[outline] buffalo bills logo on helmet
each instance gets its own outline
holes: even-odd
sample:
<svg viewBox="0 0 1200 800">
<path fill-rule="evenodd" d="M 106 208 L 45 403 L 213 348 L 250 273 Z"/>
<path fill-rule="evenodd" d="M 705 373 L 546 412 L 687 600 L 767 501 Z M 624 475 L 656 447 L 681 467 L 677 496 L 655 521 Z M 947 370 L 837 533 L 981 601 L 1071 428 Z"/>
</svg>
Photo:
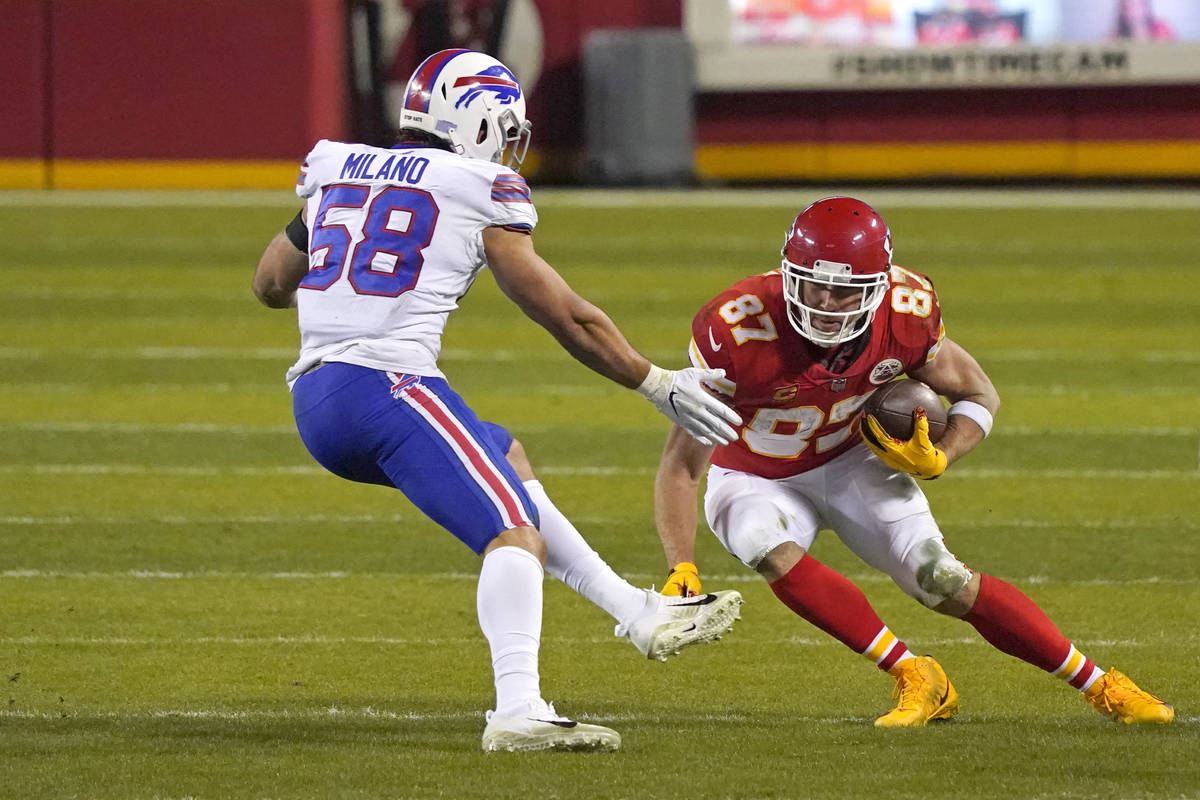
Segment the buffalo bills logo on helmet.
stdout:
<svg viewBox="0 0 1200 800">
<path fill-rule="evenodd" d="M 464 76 L 455 80 L 453 86 L 457 88 L 465 86 L 473 87 L 461 96 L 455 104 L 455 108 L 468 105 L 484 92 L 489 92 L 495 95 L 501 105 L 510 105 L 521 98 L 521 88 L 514 75 L 502 65 L 497 64 L 484 70 L 476 75 Z"/>
</svg>

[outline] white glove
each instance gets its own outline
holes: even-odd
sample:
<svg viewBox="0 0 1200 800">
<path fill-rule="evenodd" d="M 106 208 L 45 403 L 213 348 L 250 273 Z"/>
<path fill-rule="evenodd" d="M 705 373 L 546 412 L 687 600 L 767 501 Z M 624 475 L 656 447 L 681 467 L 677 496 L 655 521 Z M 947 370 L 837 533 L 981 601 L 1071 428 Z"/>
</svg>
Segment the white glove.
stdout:
<svg viewBox="0 0 1200 800">
<path fill-rule="evenodd" d="M 728 444 L 738 437 L 732 425 L 740 425 L 742 421 L 739 415 L 703 387 L 702 382 L 724 378 L 724 369 L 704 369 L 692 367 L 676 371 L 667 370 L 652 364 L 649 373 L 637 390 L 653 404 L 658 410 L 704 445 Z"/>
</svg>

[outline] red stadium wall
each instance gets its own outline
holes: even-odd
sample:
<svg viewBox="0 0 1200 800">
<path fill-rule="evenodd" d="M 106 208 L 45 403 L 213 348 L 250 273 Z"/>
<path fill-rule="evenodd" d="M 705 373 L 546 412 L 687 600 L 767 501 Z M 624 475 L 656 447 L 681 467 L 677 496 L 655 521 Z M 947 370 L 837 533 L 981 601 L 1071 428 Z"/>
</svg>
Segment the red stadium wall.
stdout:
<svg viewBox="0 0 1200 800">
<path fill-rule="evenodd" d="M 704 178 L 727 180 L 1059 177 L 1200 178 L 1200 85 L 1154 86 L 884 91 L 825 91 L 744 94 L 701 94 L 697 99 L 697 173 Z"/>
<path fill-rule="evenodd" d="M 65 188 L 98 187 L 286 186 L 294 181 L 296 166 L 316 138 L 345 135 L 345 16 L 341 0 L 94 0 L 6 0 L 6 42 L 0 65 L 22 78 L 3 87 L 4 104 L 18 113 L 0 115 L 0 177 L 7 185 L 45 185 Z"/>
<path fill-rule="evenodd" d="M 349 136 L 346 0 L 4 0 L 5 46 L 0 51 L 0 187 L 121 188 L 180 187 L 290 187 L 297 162 L 316 139 Z M 724 181 L 1048 177 L 1200 178 L 1200 85 L 745 93 L 701 93 L 696 100 L 696 172 L 703 179 Z M 583 115 L 580 52 L 587 33 L 602 28 L 680 27 L 679 2 L 533 0 L 541 31 L 541 70 L 528 107 L 536 131 L 532 176 L 541 181 L 587 181 L 582 169 Z M 387 71 L 401 81 L 427 50 L 414 23 Z M 487 25 L 483 13 L 461 45 L 476 46 Z M 458 7 L 486 6 L 485 0 L 460 0 Z M 422 1 L 403 0 L 411 13 Z"/>
<path fill-rule="evenodd" d="M 0 47 L 0 73 L 6 77 L 0 87 L 0 187 L 39 187 L 47 184 L 45 153 L 49 131 L 47 100 L 48 32 L 46 9 L 39 0 L 7 0 L 3 11 L 5 23 L 4 47 Z"/>
</svg>

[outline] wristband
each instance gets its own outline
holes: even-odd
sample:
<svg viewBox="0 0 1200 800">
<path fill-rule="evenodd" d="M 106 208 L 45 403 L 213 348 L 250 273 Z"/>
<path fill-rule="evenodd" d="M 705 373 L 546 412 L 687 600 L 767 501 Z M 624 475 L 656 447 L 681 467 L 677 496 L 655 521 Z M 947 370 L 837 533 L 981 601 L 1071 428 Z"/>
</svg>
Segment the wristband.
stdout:
<svg viewBox="0 0 1200 800">
<path fill-rule="evenodd" d="M 984 406 L 973 401 L 961 400 L 950 405 L 947 411 L 948 415 L 962 415 L 973 421 L 983 432 L 985 438 L 989 435 L 992 428 L 994 419 L 992 413 Z"/>
<path fill-rule="evenodd" d="M 671 380 L 671 372 L 651 363 L 649 371 L 646 377 L 636 389 L 642 396 L 652 400 L 664 394 L 669 387 Z"/>
</svg>

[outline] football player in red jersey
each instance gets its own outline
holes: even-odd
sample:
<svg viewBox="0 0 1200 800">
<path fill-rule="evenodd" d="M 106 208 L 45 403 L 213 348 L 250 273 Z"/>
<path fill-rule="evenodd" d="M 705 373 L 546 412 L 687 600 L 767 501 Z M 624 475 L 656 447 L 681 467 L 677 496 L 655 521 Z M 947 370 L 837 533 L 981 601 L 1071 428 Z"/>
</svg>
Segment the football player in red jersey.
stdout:
<svg viewBox="0 0 1200 800">
<path fill-rule="evenodd" d="M 696 366 L 724 370 L 725 377 L 708 384 L 744 418 L 733 444 L 704 446 L 676 427 L 671 430 L 656 474 L 655 519 L 671 571 L 664 593 L 687 594 L 701 590 L 694 555 L 697 492 L 701 476 L 708 475 L 703 509 L 709 526 L 731 554 L 761 574 L 786 606 L 896 678 L 898 705 L 875 721 L 878 727 L 909 727 L 952 716 L 959 705 L 956 691 L 934 658 L 914 656 L 880 619 L 856 585 L 807 554 L 819 530 L 829 527 L 867 564 L 890 575 L 900 588 L 930 609 L 968 621 L 992 646 L 1066 680 L 1100 711 L 1127 723 L 1172 721 L 1174 710 L 1115 670 L 1105 673 L 1075 647 L 1029 597 L 1001 579 L 969 569 L 948 550 L 917 479 L 935 479 L 987 436 L 1000 403 L 994 386 L 975 358 L 945 334 L 937 294 L 927 277 L 892 263 L 892 236 L 882 217 L 866 203 L 846 196 L 816 201 L 797 216 L 786 238 L 780 269 L 740 280 L 706 304 L 694 318 L 689 357 Z M 936 446 L 929 441 L 928 424 L 920 410 L 910 441 L 892 440 L 872 417 L 859 422 L 859 410 L 875 388 L 902 374 L 921 380 L 950 401 L 948 428 Z"/>
</svg>

